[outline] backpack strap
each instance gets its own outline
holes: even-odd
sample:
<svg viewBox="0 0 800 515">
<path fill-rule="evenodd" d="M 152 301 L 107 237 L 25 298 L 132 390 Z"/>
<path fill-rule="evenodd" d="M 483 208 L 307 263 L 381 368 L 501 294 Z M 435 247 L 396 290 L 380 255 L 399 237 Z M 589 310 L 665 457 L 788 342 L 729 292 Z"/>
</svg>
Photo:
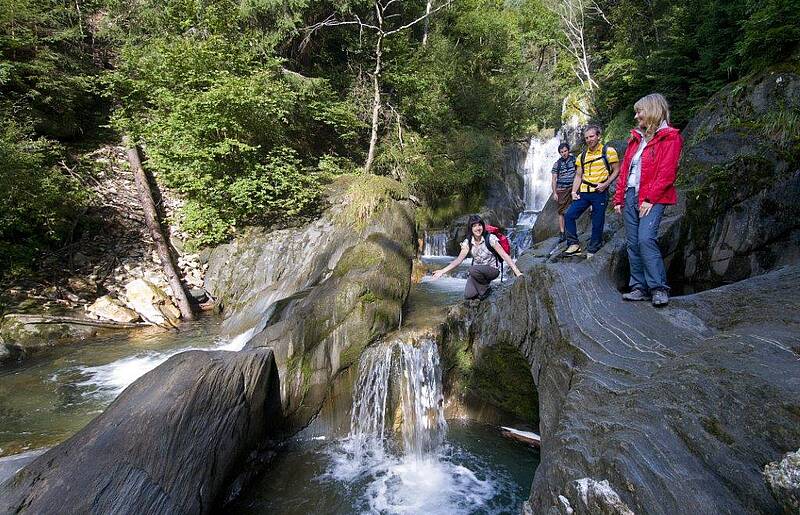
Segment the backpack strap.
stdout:
<svg viewBox="0 0 800 515">
<path fill-rule="evenodd" d="M 608 174 L 609 174 L 610 177 L 612 171 L 611 168 L 610 164 L 607 157 L 607 151 L 608 145 L 604 144 L 602 148 L 602 152 L 601 156 Z"/>
</svg>

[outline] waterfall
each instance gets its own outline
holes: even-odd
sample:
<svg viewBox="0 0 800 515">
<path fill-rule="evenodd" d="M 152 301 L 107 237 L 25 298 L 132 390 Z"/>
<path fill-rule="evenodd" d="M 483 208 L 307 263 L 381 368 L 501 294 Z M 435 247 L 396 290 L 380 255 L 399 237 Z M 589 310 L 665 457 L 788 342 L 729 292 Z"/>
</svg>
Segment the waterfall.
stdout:
<svg viewBox="0 0 800 515">
<path fill-rule="evenodd" d="M 538 214 L 543 208 L 548 199 L 552 194 L 551 182 L 552 178 L 551 172 L 553 164 L 559 156 L 558 152 L 559 138 L 555 137 L 545 141 L 532 137 L 528 150 L 524 166 L 524 195 L 525 211 L 520 214 L 517 225 L 532 227 Z"/>
<path fill-rule="evenodd" d="M 359 376 L 355 387 L 352 407 L 350 437 L 361 448 L 370 443 L 385 447 L 391 435 L 387 433 L 387 410 L 393 408 L 388 403 L 391 390 L 396 387 L 400 390 L 399 417 L 403 444 L 404 455 L 421 459 L 440 445 L 446 428 L 442 404 L 443 399 L 438 349 L 434 341 L 426 338 L 416 346 L 407 342 L 397 341 L 364 351 L 359 366 Z"/>
<path fill-rule="evenodd" d="M 439 231 L 430 231 L 432 232 L 425 231 L 424 236 L 424 245 L 423 256 L 447 256 L 447 246 L 449 235 L 447 231 L 443 230 Z"/>
</svg>

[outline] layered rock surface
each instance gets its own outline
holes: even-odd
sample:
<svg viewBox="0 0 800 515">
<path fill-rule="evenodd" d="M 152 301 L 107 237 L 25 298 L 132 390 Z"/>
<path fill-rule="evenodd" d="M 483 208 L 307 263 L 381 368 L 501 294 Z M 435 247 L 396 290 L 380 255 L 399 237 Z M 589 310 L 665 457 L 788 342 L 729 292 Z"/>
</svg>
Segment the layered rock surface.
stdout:
<svg viewBox="0 0 800 515">
<path fill-rule="evenodd" d="M 271 352 L 266 349 L 241 353 L 192 351 L 179 354 L 136 381 L 101 415 L 69 440 L 45 453 L 0 486 L 0 513 L 202 513 L 208 513 L 251 449 L 261 441 L 278 414 L 277 377 Z"/>
<path fill-rule="evenodd" d="M 785 116 L 779 106 L 796 105 L 800 84 L 797 74 L 766 74 L 743 86 L 722 92 L 687 130 L 687 144 L 679 174 L 685 174 L 682 197 L 689 200 L 669 209 L 660 229 L 659 242 L 672 277 L 704 292 L 673 298 L 668 308 L 657 310 L 648 303 L 623 303 L 618 288 L 626 283 L 628 268 L 623 234 L 613 217 L 608 226 L 606 246 L 590 260 L 554 260 L 549 255 L 552 239 L 518 261 L 525 275 L 473 312 L 463 307 L 451 313 L 451 322 L 461 321 L 473 354 L 480 355 L 489 346 L 512 345 L 525 355 L 538 390 L 542 456 L 525 512 L 538 514 L 641 513 L 655 514 L 782 513 L 794 502 L 790 482 L 773 480 L 764 477 L 765 466 L 800 448 L 800 264 L 798 257 L 797 222 L 789 204 L 795 196 L 798 178 L 796 158 L 786 153 L 785 143 L 797 142 L 798 134 L 776 135 L 760 124 L 767 118 Z"/>
<path fill-rule="evenodd" d="M 584 508 L 567 486 L 583 478 L 607 483 L 627 508 L 637 513 L 775 513 L 779 508 L 760 474 L 764 465 L 797 448 L 800 437 L 800 296 L 795 288 L 800 280 L 800 267 L 785 268 L 735 285 L 672 301 L 670 309 L 658 311 L 646 303 L 623 304 L 610 273 L 623 242 L 618 237 L 592 262 L 548 264 L 530 262 L 523 266 L 527 277 L 512 284 L 505 294 L 480 307 L 469 328 L 469 338 L 476 347 L 512 344 L 526 356 L 539 391 L 542 456 L 530 500 L 531 513 L 568 513 L 559 498 L 564 497 L 575 513 L 596 513 Z M 777 294 L 781 303 L 771 301 Z"/>
<path fill-rule="evenodd" d="M 331 386 L 331 380 L 358 360 L 360 353 L 368 344 L 398 325 L 410 285 L 411 263 L 415 248 L 415 226 L 411 204 L 399 184 L 386 178 L 372 176 L 341 179 L 330 193 L 330 207 L 321 218 L 306 227 L 240 239 L 212 254 L 207 277 L 207 289 L 222 301 L 227 317 L 223 330 L 251 348 L 267 347 L 273 349 L 281 380 L 281 394 L 286 433 L 291 433 L 305 426 L 319 410 Z"/>
</svg>

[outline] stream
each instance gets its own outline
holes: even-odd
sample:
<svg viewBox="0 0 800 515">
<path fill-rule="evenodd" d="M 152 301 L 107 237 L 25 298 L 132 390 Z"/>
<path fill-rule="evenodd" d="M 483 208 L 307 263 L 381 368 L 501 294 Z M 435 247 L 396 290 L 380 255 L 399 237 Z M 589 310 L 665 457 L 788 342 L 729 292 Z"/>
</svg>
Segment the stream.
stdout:
<svg viewBox="0 0 800 515">
<path fill-rule="evenodd" d="M 228 507 L 238 513 L 367 513 L 494 514 L 516 512 L 528 495 L 539 457 L 538 450 L 500 436 L 499 428 L 465 420 L 445 420 L 438 349 L 434 340 L 416 338 L 410 341 L 379 342 L 362 353 L 351 411 L 351 432 L 343 438 L 298 436 L 285 443 L 267 470 Z M 95 339 L 83 344 L 52 349 L 20 363 L 6 365 L 0 371 L 0 457 L 58 444 L 79 430 L 104 409 L 131 382 L 175 354 L 192 349 L 238 351 L 242 345 L 241 339 L 224 340 L 219 337 L 220 319 L 210 317 L 182 325 L 181 333 L 145 332 Z M 426 277 L 412 288 L 403 328 L 428 327 L 440 320 L 450 305 L 461 301 L 465 280 L 466 263 L 449 276 L 432 282 Z M 428 265 L 439 269 L 451 258 L 442 256 L 425 258 Z"/>
</svg>

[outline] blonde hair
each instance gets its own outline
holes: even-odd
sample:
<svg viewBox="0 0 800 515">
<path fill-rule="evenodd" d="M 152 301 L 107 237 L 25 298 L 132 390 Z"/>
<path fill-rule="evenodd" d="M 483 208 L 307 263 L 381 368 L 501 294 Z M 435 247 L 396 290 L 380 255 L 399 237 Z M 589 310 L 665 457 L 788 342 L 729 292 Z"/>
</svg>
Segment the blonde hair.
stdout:
<svg viewBox="0 0 800 515">
<path fill-rule="evenodd" d="M 634 110 L 642 113 L 641 118 L 645 125 L 645 137 L 651 138 L 663 121 L 670 122 L 670 115 L 669 106 L 664 96 L 658 93 L 653 93 L 639 99 L 634 105 Z"/>
</svg>

